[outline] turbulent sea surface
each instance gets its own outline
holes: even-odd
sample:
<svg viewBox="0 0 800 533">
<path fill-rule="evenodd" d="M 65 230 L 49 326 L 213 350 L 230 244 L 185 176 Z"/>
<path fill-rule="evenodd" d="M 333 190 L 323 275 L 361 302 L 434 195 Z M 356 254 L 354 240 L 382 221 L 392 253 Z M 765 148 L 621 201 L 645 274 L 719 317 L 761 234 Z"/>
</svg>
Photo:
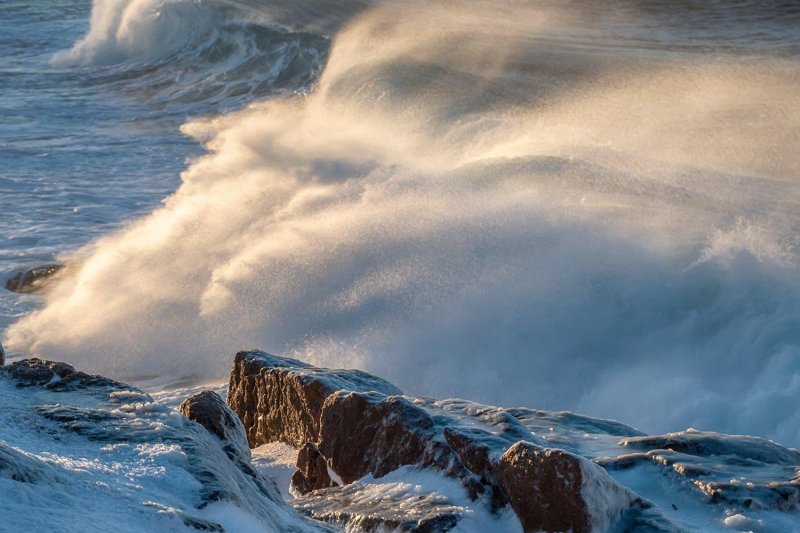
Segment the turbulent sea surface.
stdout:
<svg viewBox="0 0 800 533">
<path fill-rule="evenodd" d="M 387 377 L 411 394 L 464 397 L 496 405 L 561 409 L 618 419 L 650 433 L 693 428 L 761 436 L 792 446 L 800 445 L 800 9 L 795 1 L 700 1 L 362 2 L 246 0 L 4 0 L 0 8 L 0 270 L 6 274 L 58 258 L 69 268 L 44 296 L 0 295 L 0 324 L 10 356 L 41 355 L 130 382 L 157 384 L 224 380 L 234 350 L 253 346 L 333 367 L 357 367 Z"/>
</svg>

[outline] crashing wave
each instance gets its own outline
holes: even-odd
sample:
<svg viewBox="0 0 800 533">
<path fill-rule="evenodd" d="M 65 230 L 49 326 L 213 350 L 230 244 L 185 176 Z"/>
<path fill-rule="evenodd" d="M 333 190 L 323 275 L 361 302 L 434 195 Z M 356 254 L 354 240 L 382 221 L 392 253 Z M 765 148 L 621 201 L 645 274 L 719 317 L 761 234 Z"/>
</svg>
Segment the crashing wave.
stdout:
<svg viewBox="0 0 800 533">
<path fill-rule="evenodd" d="M 92 83 L 114 83 L 123 91 L 145 100 L 151 105 L 176 105 L 202 102 L 230 108 L 259 97 L 279 92 L 292 92 L 307 88 L 318 76 L 326 57 L 329 42 L 327 36 L 301 31 L 294 31 L 255 17 L 251 10 L 223 1 L 171 0 L 117 0 L 94 3 L 89 32 L 70 49 L 57 53 L 50 62 L 60 68 L 85 68 Z"/>
</svg>

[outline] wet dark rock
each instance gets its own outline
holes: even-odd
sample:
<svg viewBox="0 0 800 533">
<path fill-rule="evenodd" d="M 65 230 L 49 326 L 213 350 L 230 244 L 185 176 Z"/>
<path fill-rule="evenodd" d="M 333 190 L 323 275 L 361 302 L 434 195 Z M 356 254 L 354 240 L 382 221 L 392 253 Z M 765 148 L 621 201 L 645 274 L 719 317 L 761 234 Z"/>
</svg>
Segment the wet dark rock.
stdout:
<svg viewBox="0 0 800 533">
<path fill-rule="evenodd" d="M 662 435 L 627 438 L 619 443 L 625 448 L 632 448 L 640 451 L 615 457 L 598 458 L 595 462 L 608 469 L 628 469 L 648 463 L 661 467 L 664 475 L 670 476 L 703 494 L 709 503 L 721 503 L 730 508 L 742 511 L 752 509 L 773 509 L 785 511 L 800 508 L 800 481 L 797 474 L 797 466 L 800 462 L 800 453 L 764 439 L 755 437 L 689 430 Z"/>
<path fill-rule="evenodd" d="M 225 532 L 224 527 L 217 523 L 199 518 L 186 515 L 183 515 L 181 518 L 184 525 L 199 531 L 207 531 L 220 533 Z"/>
<path fill-rule="evenodd" d="M 145 396 L 148 400 L 153 401 L 150 397 L 136 388 L 102 376 L 92 375 L 77 371 L 70 365 L 65 363 L 32 358 L 14 362 L 0 368 L 0 374 L 7 376 L 16 381 L 18 387 L 44 387 L 52 391 L 63 392 L 79 390 L 93 391 L 105 394 L 112 390 L 126 391 Z"/>
<path fill-rule="evenodd" d="M 315 490 L 336 486 L 337 484 L 331 480 L 328 470 L 326 460 L 319 451 L 316 445 L 312 443 L 307 443 L 299 450 L 296 465 L 298 470 L 294 472 L 291 481 L 292 487 L 301 494 L 305 495 Z"/>
<path fill-rule="evenodd" d="M 228 404 L 244 424 L 250 447 L 256 447 L 269 442 L 281 441 L 300 449 L 306 442 L 317 442 L 319 438 L 319 422 L 323 404 L 329 395 L 339 390 L 374 391 L 390 394 L 402 394 L 400 390 L 384 380 L 356 370 L 337 370 L 321 369 L 293 359 L 277 357 L 260 351 L 237 352 L 233 365 L 227 397 Z"/>
<path fill-rule="evenodd" d="M 0 345 L 0 366 L 3 366 L 5 363 L 6 354 L 3 346 L 1 342 Z"/>
<path fill-rule="evenodd" d="M 250 453 L 247 443 L 244 427 L 238 417 L 226 404 L 219 395 L 212 391 L 204 391 L 187 398 L 179 407 L 180 413 L 193 421 L 198 423 L 213 435 L 222 441 L 224 445 L 230 448 L 229 454 L 234 455 L 246 461 L 250 461 Z"/>
<path fill-rule="evenodd" d="M 33 457 L 23 454 L 0 441 L 0 478 L 10 479 L 17 482 L 24 483 L 46 483 L 55 477 L 52 467 L 46 463 Z"/>
<path fill-rule="evenodd" d="M 13 292 L 24 293 L 31 293 L 42 289 L 52 282 L 54 276 L 64 268 L 63 264 L 53 263 L 35 267 L 25 270 L 18 271 L 8 279 L 5 284 L 6 289 Z"/>
<path fill-rule="evenodd" d="M 800 484 L 793 482 L 748 483 L 725 481 L 711 481 L 695 480 L 694 485 L 707 495 L 709 503 L 723 503 L 741 510 L 748 510 L 752 509 L 761 510 L 767 509 L 785 511 L 796 510 L 800 505 Z"/>
</svg>

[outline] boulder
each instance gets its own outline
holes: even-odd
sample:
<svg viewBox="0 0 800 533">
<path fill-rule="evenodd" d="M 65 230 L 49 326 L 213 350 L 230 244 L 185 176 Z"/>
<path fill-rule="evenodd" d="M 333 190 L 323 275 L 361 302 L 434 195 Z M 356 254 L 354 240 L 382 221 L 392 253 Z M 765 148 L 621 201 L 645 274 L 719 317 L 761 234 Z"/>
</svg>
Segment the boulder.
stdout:
<svg viewBox="0 0 800 533">
<path fill-rule="evenodd" d="M 337 484 L 331 479 L 325 459 L 319 451 L 316 445 L 312 443 L 308 443 L 299 450 L 296 465 L 298 470 L 294 472 L 291 481 L 292 487 L 299 493 L 304 495 L 319 489 L 337 486 Z"/>
<path fill-rule="evenodd" d="M 52 263 L 18 271 L 8 279 L 5 284 L 6 289 L 13 292 L 24 293 L 30 293 L 35 292 L 45 287 L 52 279 L 56 274 L 64 268 L 64 264 Z"/>
<path fill-rule="evenodd" d="M 228 404 L 243 422 L 250 447 L 253 448 L 269 442 L 280 441 L 299 448 L 310 442 L 319 441 L 319 422 L 324 402 L 328 396 L 340 390 L 375 391 L 390 395 L 398 395 L 403 393 L 387 381 L 357 370 L 334 370 L 318 368 L 294 359 L 278 357 L 259 351 L 237 352 L 234 362 L 227 396 Z"/>
<path fill-rule="evenodd" d="M 511 446 L 501 457 L 495 466 L 496 475 L 502 489 L 520 520 L 525 531 L 570 531 L 577 533 L 596 531 L 604 531 L 630 507 L 639 500 L 633 493 L 616 482 L 600 467 L 583 458 L 559 449 L 547 449 L 529 442 L 520 441 Z"/>
<path fill-rule="evenodd" d="M 399 396 L 386 396 L 379 393 L 361 393 L 349 391 L 338 391 L 327 398 L 323 407 L 320 425 L 319 449 L 333 471 L 346 483 L 350 483 L 368 474 L 381 477 L 403 466 L 412 465 L 435 468 L 460 479 L 470 488 L 474 497 L 483 492 L 483 488 L 443 437 L 443 432 L 447 419 L 435 419 L 428 410 L 407 398 Z"/>
<path fill-rule="evenodd" d="M 336 530 L 303 517 L 285 503 L 273 483 L 253 469 L 249 462 L 231 461 L 230 446 L 199 424 L 178 419 L 172 408 L 158 403 L 144 393 L 114 380 L 81 372 L 64 363 L 29 358 L 0 368 L 0 431 L 0 476 L 5 492 L 2 531 L 94 530 L 99 531 L 129 530 L 132 523 L 146 530 L 174 530 L 190 528 L 206 531 L 242 531 L 242 521 L 251 529 L 287 532 Z M 212 429 L 219 429 L 229 439 L 231 426 L 213 415 L 222 402 L 203 394 L 201 402 L 189 402 L 189 412 L 202 414 Z M 239 426 L 239 440 L 247 451 L 243 430 Z M 215 504 L 222 512 L 206 509 Z M 141 468 L 152 461 L 155 468 Z"/>
<path fill-rule="evenodd" d="M 245 431 L 241 422 L 234 412 L 228 407 L 219 395 L 212 391 L 204 391 L 187 398 L 179 407 L 179 412 L 189 419 L 200 424 L 210 433 L 222 441 L 225 446 L 230 447 L 229 454 L 246 461 L 250 461 L 250 451 L 247 444 Z"/>
</svg>

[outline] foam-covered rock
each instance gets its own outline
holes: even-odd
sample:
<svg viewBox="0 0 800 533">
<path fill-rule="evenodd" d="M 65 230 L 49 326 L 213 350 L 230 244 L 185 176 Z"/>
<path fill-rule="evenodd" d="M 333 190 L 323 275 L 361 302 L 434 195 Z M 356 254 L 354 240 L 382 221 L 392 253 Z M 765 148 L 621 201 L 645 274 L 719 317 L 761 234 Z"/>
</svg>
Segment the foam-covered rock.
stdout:
<svg viewBox="0 0 800 533">
<path fill-rule="evenodd" d="M 380 491 L 371 490 L 369 485 L 357 482 L 343 486 L 318 490 L 294 501 L 297 509 L 318 520 L 338 526 L 348 531 L 369 532 L 444 533 L 452 530 L 459 524 L 463 517 L 462 509 L 450 502 L 440 494 L 415 490 L 411 493 L 401 489 L 396 490 L 383 486 Z"/>
<path fill-rule="evenodd" d="M 693 494 L 704 496 L 706 502 L 719 504 L 738 512 L 754 509 L 769 509 L 792 512 L 800 507 L 800 476 L 797 469 L 800 464 L 800 452 L 758 437 L 689 430 L 661 435 L 632 437 L 620 441 L 620 446 L 628 452 L 616 456 L 599 458 L 595 461 L 611 472 L 627 470 L 650 464 L 655 465 L 666 475 L 687 486 Z"/>
<path fill-rule="evenodd" d="M 5 530 L 47 531 L 56 526 L 69 531 L 85 529 L 87 524 L 102 531 L 129 530 L 133 523 L 139 531 L 184 531 L 186 527 L 207 531 L 239 531 L 243 520 L 255 530 L 276 531 L 331 531 L 330 527 L 303 517 L 284 502 L 273 482 L 260 475 L 241 454 L 231 452 L 236 441 L 247 450 L 242 427 L 224 420 L 227 407 L 205 394 L 200 402 L 188 402 L 193 413 L 204 413 L 212 430 L 190 421 L 135 388 L 109 379 L 82 373 L 63 363 L 29 358 L 0 368 L 0 486 L 4 494 L 0 504 Z M 220 425 L 215 413 L 224 416 Z M 221 429 L 223 438 L 214 433 Z"/>
</svg>

